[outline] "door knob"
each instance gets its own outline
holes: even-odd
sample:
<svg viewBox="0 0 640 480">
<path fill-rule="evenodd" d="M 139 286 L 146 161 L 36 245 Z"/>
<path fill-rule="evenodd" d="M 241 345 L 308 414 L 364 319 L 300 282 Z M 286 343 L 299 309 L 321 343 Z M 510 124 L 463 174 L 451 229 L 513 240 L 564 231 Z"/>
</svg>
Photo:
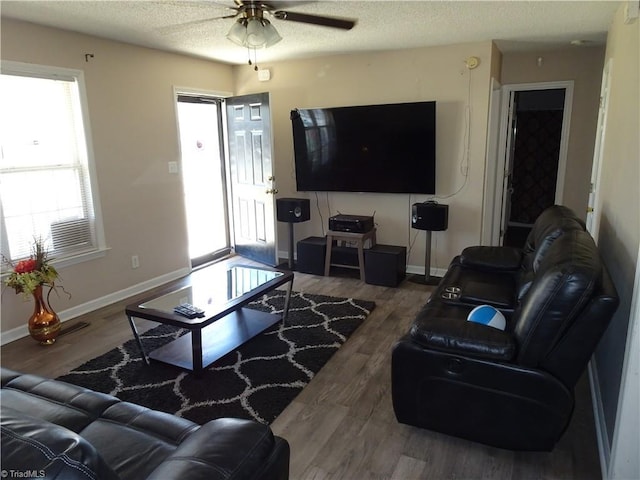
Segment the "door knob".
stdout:
<svg viewBox="0 0 640 480">
<path fill-rule="evenodd" d="M 274 188 L 270 189 L 267 189 L 265 193 L 268 194 L 277 194 L 278 192 L 278 190 Z"/>
</svg>

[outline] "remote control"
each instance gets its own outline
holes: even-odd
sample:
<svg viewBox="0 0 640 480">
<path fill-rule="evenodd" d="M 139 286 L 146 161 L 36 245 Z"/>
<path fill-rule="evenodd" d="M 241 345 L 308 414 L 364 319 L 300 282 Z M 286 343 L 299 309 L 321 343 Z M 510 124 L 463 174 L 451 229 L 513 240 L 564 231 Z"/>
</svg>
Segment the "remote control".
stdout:
<svg viewBox="0 0 640 480">
<path fill-rule="evenodd" d="M 187 318 L 191 319 L 204 316 L 204 311 L 188 303 L 184 303 L 179 305 L 174 308 L 174 312 Z"/>
</svg>

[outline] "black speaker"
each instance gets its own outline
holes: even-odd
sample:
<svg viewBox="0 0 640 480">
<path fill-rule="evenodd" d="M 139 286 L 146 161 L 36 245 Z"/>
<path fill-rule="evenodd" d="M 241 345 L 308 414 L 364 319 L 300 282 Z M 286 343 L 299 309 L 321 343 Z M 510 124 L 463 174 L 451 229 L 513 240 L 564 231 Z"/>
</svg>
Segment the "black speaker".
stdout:
<svg viewBox="0 0 640 480">
<path fill-rule="evenodd" d="M 304 222 L 310 220 L 310 199 L 290 198 L 280 198 L 276 200 L 277 220 L 281 222 L 294 223 Z"/>
<path fill-rule="evenodd" d="M 326 237 L 308 237 L 308 238 L 301 240 L 297 243 L 297 269 L 299 272 L 312 274 L 322 276 L 324 275 L 324 270 L 326 250 Z"/>
<path fill-rule="evenodd" d="M 389 245 L 376 244 L 370 248 L 364 250 L 365 260 L 365 282 L 369 284 L 393 287 L 397 287 L 400 282 L 405 278 L 406 270 L 406 247 Z"/>
<path fill-rule="evenodd" d="M 423 203 L 416 203 L 412 205 L 412 228 L 430 231 L 445 231 L 448 227 L 448 205 L 439 204 L 435 202 L 427 202 Z"/>
</svg>

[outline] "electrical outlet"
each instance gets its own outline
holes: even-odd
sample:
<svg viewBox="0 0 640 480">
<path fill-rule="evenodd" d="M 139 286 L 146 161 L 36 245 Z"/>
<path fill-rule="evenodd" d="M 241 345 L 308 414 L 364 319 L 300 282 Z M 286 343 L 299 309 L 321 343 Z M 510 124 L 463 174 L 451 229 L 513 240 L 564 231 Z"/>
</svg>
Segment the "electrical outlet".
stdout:
<svg viewBox="0 0 640 480">
<path fill-rule="evenodd" d="M 138 255 L 133 255 L 131 258 L 131 265 L 133 269 L 135 269 L 139 267 L 139 259 Z"/>
</svg>

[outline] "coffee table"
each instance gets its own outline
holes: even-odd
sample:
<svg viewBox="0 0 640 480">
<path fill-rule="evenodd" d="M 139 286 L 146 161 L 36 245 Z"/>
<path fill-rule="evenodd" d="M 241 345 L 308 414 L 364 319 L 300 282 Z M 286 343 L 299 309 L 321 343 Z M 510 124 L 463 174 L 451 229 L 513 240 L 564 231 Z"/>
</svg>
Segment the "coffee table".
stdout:
<svg viewBox="0 0 640 480">
<path fill-rule="evenodd" d="M 294 276 L 292 272 L 263 267 L 240 265 L 231 266 L 219 264 L 196 271 L 189 275 L 186 285 L 173 291 L 127 306 L 125 312 L 144 361 L 149 365 L 149 359 L 166 363 L 199 373 L 207 366 L 281 320 L 286 321 Z M 144 319 L 189 330 L 186 334 L 146 355 L 135 323 L 134 318 Z M 283 314 L 273 314 L 245 308 L 245 305 L 288 282 Z M 205 316 L 190 319 L 175 313 L 173 308 L 184 303 L 189 303 L 203 310 Z"/>
</svg>

